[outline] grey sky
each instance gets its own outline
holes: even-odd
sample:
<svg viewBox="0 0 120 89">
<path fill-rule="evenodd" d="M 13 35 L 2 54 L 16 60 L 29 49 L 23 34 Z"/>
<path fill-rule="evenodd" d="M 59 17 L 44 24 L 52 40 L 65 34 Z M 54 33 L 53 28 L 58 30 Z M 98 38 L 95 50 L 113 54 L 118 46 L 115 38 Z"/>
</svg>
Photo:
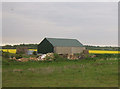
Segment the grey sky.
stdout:
<svg viewBox="0 0 120 89">
<path fill-rule="evenodd" d="M 119 2 L 119 0 L 0 0 L 3 2 Z"/>
<path fill-rule="evenodd" d="M 18 3 L 10 2 L 4 2 L 2 7 L 3 11 L 2 10 L 3 15 L 2 30 L 3 40 L 3 44 L 9 44 L 30 43 L 39 43 L 44 37 L 67 38 L 75 38 L 82 42 L 80 43 L 91 45 L 118 45 L 118 16 L 117 18 L 118 11 L 117 2 L 115 3 L 111 2 L 97 2 L 99 3 L 91 2 L 65 2 L 57 2 L 59 3 L 51 2 L 35 2 L 25 2 L 16 2 Z"/>
</svg>

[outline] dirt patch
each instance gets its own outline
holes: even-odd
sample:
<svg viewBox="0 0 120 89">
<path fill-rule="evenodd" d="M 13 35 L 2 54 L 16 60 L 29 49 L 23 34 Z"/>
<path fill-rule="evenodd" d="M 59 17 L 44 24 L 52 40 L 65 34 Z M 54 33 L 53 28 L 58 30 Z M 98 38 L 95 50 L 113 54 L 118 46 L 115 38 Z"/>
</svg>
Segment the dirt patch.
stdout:
<svg viewBox="0 0 120 89">
<path fill-rule="evenodd" d="M 21 69 L 13 69 L 13 72 L 23 72 L 25 70 Z"/>
<path fill-rule="evenodd" d="M 48 67 L 43 67 L 41 68 L 29 68 L 28 71 L 31 71 L 37 73 L 41 73 L 45 74 L 52 73 L 55 69 L 56 68 Z"/>
</svg>

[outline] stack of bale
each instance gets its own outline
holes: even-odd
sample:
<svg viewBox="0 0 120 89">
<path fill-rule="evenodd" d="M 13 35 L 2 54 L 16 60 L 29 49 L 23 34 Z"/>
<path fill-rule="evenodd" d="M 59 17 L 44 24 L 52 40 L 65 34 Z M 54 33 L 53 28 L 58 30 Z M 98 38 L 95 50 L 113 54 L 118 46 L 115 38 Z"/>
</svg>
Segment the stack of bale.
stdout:
<svg viewBox="0 0 120 89">
<path fill-rule="evenodd" d="M 47 60 L 50 61 L 54 60 L 54 54 L 52 53 L 46 53 L 48 54 L 44 54 L 38 57 L 37 59 L 41 61 Z"/>
<path fill-rule="evenodd" d="M 79 59 L 77 58 L 79 57 L 73 54 L 68 54 L 67 58 L 71 60 Z"/>
<path fill-rule="evenodd" d="M 29 61 L 29 58 L 19 58 L 21 59 L 17 59 L 15 60 L 21 62 L 25 62 Z"/>
<path fill-rule="evenodd" d="M 46 56 L 46 60 L 50 61 L 54 60 L 54 54 L 52 53 L 47 53 Z"/>
</svg>

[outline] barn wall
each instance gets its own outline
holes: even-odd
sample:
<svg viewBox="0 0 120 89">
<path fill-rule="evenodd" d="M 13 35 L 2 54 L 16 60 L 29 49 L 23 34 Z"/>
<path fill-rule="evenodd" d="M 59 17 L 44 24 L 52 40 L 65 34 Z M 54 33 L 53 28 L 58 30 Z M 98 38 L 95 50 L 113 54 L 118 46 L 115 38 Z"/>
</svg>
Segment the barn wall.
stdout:
<svg viewBox="0 0 120 89">
<path fill-rule="evenodd" d="M 45 53 L 50 53 L 54 51 L 53 49 L 54 49 L 52 45 L 49 41 L 46 40 L 48 39 L 44 39 L 38 46 L 38 50 L 37 48 L 38 53 L 47 54 Z"/>
<path fill-rule="evenodd" d="M 54 47 L 54 52 L 60 54 L 71 54 L 71 47 Z"/>
<path fill-rule="evenodd" d="M 54 47 L 54 52 L 60 54 L 68 54 L 79 53 L 83 52 L 84 49 L 85 51 L 85 47 Z"/>
<path fill-rule="evenodd" d="M 83 52 L 84 49 L 85 51 L 85 47 L 73 47 L 71 48 L 72 50 L 71 49 L 72 53 L 79 53 Z"/>
</svg>

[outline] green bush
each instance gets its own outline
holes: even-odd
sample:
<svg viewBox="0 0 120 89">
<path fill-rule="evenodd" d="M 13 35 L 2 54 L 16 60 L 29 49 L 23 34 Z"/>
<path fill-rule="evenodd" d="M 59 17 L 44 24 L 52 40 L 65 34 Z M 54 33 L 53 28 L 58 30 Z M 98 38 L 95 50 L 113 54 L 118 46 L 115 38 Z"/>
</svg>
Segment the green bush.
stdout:
<svg viewBox="0 0 120 89">
<path fill-rule="evenodd" d="M 107 59 L 108 58 L 118 58 L 118 54 L 96 54 L 96 57 L 101 58 Z"/>
<path fill-rule="evenodd" d="M 37 52 L 35 51 L 33 51 L 33 55 L 37 55 Z"/>
<path fill-rule="evenodd" d="M 52 57 L 48 56 L 46 56 L 46 60 L 54 59 Z"/>
<path fill-rule="evenodd" d="M 67 61 L 68 59 L 62 57 L 58 54 L 54 53 L 54 61 Z"/>
<path fill-rule="evenodd" d="M 2 52 L 2 56 L 6 58 L 9 58 L 10 57 L 10 53 L 8 52 Z"/>
<path fill-rule="evenodd" d="M 61 57 L 57 54 L 55 53 L 54 53 L 54 59 L 57 59 Z"/>
<path fill-rule="evenodd" d="M 22 58 L 22 55 L 21 54 L 17 54 L 16 53 L 15 58 L 18 59 Z"/>
<path fill-rule="evenodd" d="M 12 58 L 15 57 L 15 54 L 10 54 L 11 59 Z"/>
<path fill-rule="evenodd" d="M 22 58 L 22 55 L 20 54 L 14 54 L 7 52 L 2 52 L 2 57 L 7 58 L 11 58 L 15 57 L 17 59 Z"/>
</svg>

